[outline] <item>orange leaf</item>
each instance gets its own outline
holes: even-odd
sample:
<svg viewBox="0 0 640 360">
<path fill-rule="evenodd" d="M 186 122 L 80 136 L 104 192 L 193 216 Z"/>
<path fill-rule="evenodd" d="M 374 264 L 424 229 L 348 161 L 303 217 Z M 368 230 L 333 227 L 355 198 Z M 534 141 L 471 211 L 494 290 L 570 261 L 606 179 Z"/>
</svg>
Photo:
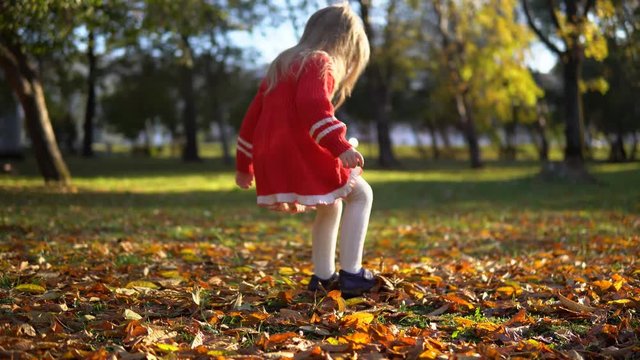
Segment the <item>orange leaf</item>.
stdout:
<svg viewBox="0 0 640 360">
<path fill-rule="evenodd" d="M 270 344 L 280 344 L 285 342 L 293 338 L 298 336 L 298 334 L 294 332 L 287 332 L 285 333 L 275 334 L 270 336 L 268 340 L 269 345 Z"/>
<path fill-rule="evenodd" d="M 492 332 L 498 330 L 500 327 L 500 325 L 494 323 L 488 322 L 484 322 L 476 324 L 476 329 L 479 330 L 483 330 L 488 332 Z"/>
<path fill-rule="evenodd" d="M 532 320 L 528 317 L 525 309 L 521 309 L 515 316 L 505 323 L 504 322 L 504 326 L 510 326 L 518 324 L 519 325 L 526 324 L 530 324 Z"/>
<path fill-rule="evenodd" d="M 355 333 L 341 337 L 343 339 L 353 344 L 368 344 L 372 341 L 371 340 L 370 336 L 366 333 L 362 332 L 355 332 Z"/>
<path fill-rule="evenodd" d="M 270 316 L 268 313 L 258 312 L 254 312 L 250 314 L 249 314 L 247 318 L 248 321 L 252 323 L 257 323 L 261 322 L 265 320 Z"/>
<path fill-rule="evenodd" d="M 444 298 L 458 305 L 461 305 L 466 307 L 470 310 L 474 309 L 474 305 L 467 301 L 456 295 L 451 293 L 444 296 Z"/>
<path fill-rule="evenodd" d="M 596 280 L 598 281 L 594 281 L 592 284 L 598 287 L 601 291 L 605 291 L 609 289 L 612 285 L 612 282 L 607 280 Z"/>
<path fill-rule="evenodd" d="M 505 287 L 500 287 L 496 289 L 497 292 L 508 297 L 510 297 L 515 293 L 515 289 L 513 287 L 509 286 L 503 286 Z"/>
<path fill-rule="evenodd" d="M 383 324 L 378 323 L 372 324 L 369 328 L 369 333 L 374 336 L 374 337 L 380 341 L 392 341 L 396 338 L 395 337 L 389 327 Z"/>
<path fill-rule="evenodd" d="M 328 293 L 327 296 L 328 297 L 332 299 L 337 302 L 338 307 L 339 312 L 344 312 L 346 308 L 346 303 L 344 299 L 343 297 L 342 299 L 341 292 L 338 290 L 333 290 Z"/>
<path fill-rule="evenodd" d="M 293 302 L 293 300 L 294 296 L 293 291 L 289 290 L 285 291 L 283 291 L 279 292 L 278 297 L 279 299 L 288 304 Z"/>
</svg>

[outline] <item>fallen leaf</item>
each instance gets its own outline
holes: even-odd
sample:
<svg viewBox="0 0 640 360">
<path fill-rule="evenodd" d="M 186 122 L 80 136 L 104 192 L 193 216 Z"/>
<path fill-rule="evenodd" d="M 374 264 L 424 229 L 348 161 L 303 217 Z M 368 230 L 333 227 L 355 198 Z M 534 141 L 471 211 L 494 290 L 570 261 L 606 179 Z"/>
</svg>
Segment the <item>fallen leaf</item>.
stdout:
<svg viewBox="0 0 640 360">
<path fill-rule="evenodd" d="M 46 292 L 46 289 L 40 285 L 34 284 L 19 284 L 21 285 L 17 285 L 14 289 L 15 290 L 27 293 L 36 294 L 42 294 Z"/>
<path fill-rule="evenodd" d="M 140 280 L 136 280 L 138 281 L 131 281 L 124 287 L 129 289 L 142 288 L 155 289 L 159 289 L 159 286 L 152 282 L 148 281 Z"/>
<path fill-rule="evenodd" d="M 578 303 L 565 297 L 562 294 L 558 293 L 555 295 L 557 295 L 562 305 L 564 305 L 567 309 L 578 312 L 583 313 L 592 313 L 597 310 L 596 308 Z"/>
<path fill-rule="evenodd" d="M 123 317 L 128 320 L 138 320 L 142 319 L 142 316 L 135 312 L 129 309 L 125 309 L 123 313 Z"/>
</svg>

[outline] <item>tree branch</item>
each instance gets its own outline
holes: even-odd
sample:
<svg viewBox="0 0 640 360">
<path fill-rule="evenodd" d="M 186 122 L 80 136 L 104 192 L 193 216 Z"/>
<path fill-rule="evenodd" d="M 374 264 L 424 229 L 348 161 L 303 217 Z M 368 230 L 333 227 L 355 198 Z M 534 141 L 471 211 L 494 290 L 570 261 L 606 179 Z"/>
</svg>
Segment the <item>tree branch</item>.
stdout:
<svg viewBox="0 0 640 360">
<path fill-rule="evenodd" d="M 526 17 L 528 23 L 530 27 L 536 34 L 541 41 L 545 44 L 547 48 L 558 56 L 562 56 L 563 52 L 544 35 L 540 29 L 536 26 L 534 22 L 528 5 L 527 0 L 521 0 Z"/>
<path fill-rule="evenodd" d="M 553 0 L 547 0 L 548 7 L 550 16 L 554 25 L 559 32 L 561 30 L 561 26 L 559 20 L 555 11 L 554 12 L 555 6 L 555 1 Z"/>
<path fill-rule="evenodd" d="M 595 0 L 588 0 L 585 6 L 583 16 L 586 17 L 591 9 L 593 8 L 595 4 Z"/>
</svg>

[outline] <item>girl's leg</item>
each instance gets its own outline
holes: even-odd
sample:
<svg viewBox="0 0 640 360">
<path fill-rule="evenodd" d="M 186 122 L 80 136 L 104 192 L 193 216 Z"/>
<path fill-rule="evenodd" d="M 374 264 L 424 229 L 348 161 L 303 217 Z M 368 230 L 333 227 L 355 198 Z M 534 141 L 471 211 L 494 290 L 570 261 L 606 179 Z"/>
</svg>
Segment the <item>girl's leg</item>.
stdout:
<svg viewBox="0 0 640 360">
<path fill-rule="evenodd" d="M 350 273 L 358 273 L 361 268 L 363 250 L 373 199 L 373 193 L 371 187 L 362 177 L 358 177 L 356 184 L 351 192 L 345 200 L 344 211 L 342 218 L 340 237 L 340 259 L 341 269 Z"/>
<path fill-rule="evenodd" d="M 314 274 L 321 279 L 329 279 L 335 272 L 335 255 L 337 236 L 342 208 L 342 201 L 337 201 L 332 205 L 327 205 L 317 206 L 316 216 L 312 231 L 312 260 L 314 268 Z"/>
</svg>

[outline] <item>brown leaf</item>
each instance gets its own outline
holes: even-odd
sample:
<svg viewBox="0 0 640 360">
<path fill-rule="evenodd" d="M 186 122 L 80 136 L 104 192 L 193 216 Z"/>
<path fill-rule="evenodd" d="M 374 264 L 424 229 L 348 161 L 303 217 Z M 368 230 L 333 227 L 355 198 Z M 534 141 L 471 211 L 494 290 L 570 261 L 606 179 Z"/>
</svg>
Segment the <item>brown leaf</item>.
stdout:
<svg viewBox="0 0 640 360">
<path fill-rule="evenodd" d="M 557 295 L 562 305 L 566 307 L 568 309 L 576 312 L 583 313 L 592 313 L 596 311 L 597 309 L 590 306 L 584 305 L 576 302 L 565 297 L 562 294 L 558 293 L 555 295 Z"/>
<path fill-rule="evenodd" d="M 433 317 L 441 315 L 445 313 L 451 306 L 450 304 L 446 303 L 437 309 L 431 312 L 426 315 L 428 317 Z"/>
</svg>

